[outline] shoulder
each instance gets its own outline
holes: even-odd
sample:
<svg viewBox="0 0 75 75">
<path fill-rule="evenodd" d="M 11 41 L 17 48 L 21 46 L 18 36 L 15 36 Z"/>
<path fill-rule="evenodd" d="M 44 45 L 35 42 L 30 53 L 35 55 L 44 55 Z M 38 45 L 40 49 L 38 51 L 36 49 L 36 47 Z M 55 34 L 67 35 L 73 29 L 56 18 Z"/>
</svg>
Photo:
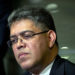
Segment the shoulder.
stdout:
<svg viewBox="0 0 75 75">
<path fill-rule="evenodd" d="M 65 59 L 62 60 L 66 60 L 64 62 L 64 66 L 66 72 L 67 70 L 68 74 L 71 73 L 75 73 L 75 64 Z"/>
<path fill-rule="evenodd" d="M 61 64 L 65 64 L 63 65 L 68 68 L 68 67 L 72 68 L 73 66 L 75 69 L 75 63 L 73 63 L 70 61 L 66 59 L 64 59 L 60 57 L 59 59 L 61 63 Z"/>
<path fill-rule="evenodd" d="M 56 68 L 57 73 L 59 71 L 64 74 L 67 75 L 74 75 L 75 71 L 75 64 L 71 62 L 68 60 L 64 59 L 59 56 L 57 56 L 54 63 L 54 68 Z"/>
<path fill-rule="evenodd" d="M 66 67 L 74 67 L 75 69 L 75 64 L 70 61 L 66 59 L 61 58 L 58 54 L 55 60 L 55 64 L 59 63 L 57 64 L 62 65 Z"/>
</svg>

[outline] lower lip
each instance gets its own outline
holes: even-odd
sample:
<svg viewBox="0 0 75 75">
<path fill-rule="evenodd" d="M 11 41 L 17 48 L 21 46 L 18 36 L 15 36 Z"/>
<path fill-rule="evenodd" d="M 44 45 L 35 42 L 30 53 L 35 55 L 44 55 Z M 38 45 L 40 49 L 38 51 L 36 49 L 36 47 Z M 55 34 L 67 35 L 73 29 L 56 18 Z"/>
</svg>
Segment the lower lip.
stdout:
<svg viewBox="0 0 75 75">
<path fill-rule="evenodd" d="M 20 55 L 19 54 L 18 58 L 22 58 L 27 56 L 28 54 L 29 53 L 24 53 Z"/>
</svg>

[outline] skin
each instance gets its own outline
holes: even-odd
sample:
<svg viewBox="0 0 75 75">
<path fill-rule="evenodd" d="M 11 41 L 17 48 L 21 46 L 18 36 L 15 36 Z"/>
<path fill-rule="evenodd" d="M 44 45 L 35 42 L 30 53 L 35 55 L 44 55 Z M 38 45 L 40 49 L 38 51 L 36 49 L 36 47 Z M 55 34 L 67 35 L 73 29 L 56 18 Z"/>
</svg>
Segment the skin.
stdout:
<svg viewBox="0 0 75 75">
<path fill-rule="evenodd" d="M 20 38 L 16 44 L 12 46 L 15 57 L 18 63 L 23 69 L 28 70 L 33 73 L 35 74 L 39 74 L 46 66 L 52 62 L 57 54 L 56 45 L 55 46 L 56 34 L 55 35 L 54 31 L 50 30 L 46 33 L 38 35 L 35 36 L 27 40 L 23 39 L 19 34 L 20 32 L 30 30 L 36 32 L 34 33 L 41 32 L 41 29 L 38 27 L 36 27 L 34 22 L 28 19 L 22 19 L 22 20 L 14 22 L 11 26 L 10 31 L 10 36 L 15 35 L 19 37 L 17 38 Z M 21 55 L 19 57 L 19 54 L 23 54 Z M 13 39 L 12 37 L 11 39 Z M 23 40 L 20 40 L 21 39 Z M 20 47 L 22 48 L 19 48 Z"/>
</svg>

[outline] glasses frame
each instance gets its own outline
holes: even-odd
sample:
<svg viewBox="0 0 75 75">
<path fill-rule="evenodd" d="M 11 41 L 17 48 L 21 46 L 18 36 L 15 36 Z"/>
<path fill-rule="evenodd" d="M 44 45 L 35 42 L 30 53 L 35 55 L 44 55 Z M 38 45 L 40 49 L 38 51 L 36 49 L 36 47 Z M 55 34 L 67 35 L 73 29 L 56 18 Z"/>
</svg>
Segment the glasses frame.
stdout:
<svg viewBox="0 0 75 75">
<path fill-rule="evenodd" d="M 48 32 L 50 30 L 46 30 L 41 32 L 35 33 L 31 34 L 33 35 L 23 36 L 25 37 L 29 37 L 30 38 L 36 35 L 42 34 Z M 11 48 L 12 44 L 11 42 L 13 41 L 9 40 L 7 42 L 8 47 Z M 26 32 L 28 31 L 22 31 L 24 32 L 22 32 L 19 34 Z M 31 31 L 29 31 L 29 32 L 33 32 Z M 18 38 L 17 37 L 17 39 L 18 39 Z"/>
</svg>

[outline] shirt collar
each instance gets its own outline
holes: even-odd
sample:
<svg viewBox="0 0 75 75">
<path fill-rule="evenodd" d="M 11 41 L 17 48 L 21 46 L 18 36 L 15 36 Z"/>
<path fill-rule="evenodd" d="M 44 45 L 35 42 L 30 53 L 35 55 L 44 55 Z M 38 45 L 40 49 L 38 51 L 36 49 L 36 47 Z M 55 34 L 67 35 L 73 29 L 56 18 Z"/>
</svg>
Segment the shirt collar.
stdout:
<svg viewBox="0 0 75 75">
<path fill-rule="evenodd" d="M 49 75 L 51 71 L 52 66 L 54 62 L 53 60 L 41 73 L 38 75 Z"/>
<path fill-rule="evenodd" d="M 54 61 L 52 61 L 41 73 L 38 75 L 49 75 L 51 71 Z M 33 73 L 32 75 L 34 75 Z"/>
</svg>

